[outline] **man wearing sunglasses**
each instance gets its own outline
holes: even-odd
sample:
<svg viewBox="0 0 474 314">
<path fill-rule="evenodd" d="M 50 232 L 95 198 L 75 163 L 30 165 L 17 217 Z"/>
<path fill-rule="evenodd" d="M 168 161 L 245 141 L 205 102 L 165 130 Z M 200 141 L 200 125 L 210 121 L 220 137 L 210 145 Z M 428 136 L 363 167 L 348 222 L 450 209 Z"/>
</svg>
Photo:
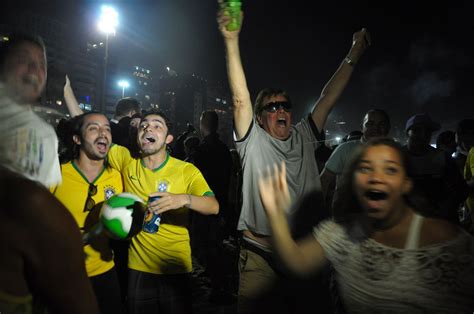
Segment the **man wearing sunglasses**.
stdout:
<svg viewBox="0 0 474 314">
<path fill-rule="evenodd" d="M 238 306 L 241 313 L 249 312 L 258 296 L 270 288 L 276 279 L 279 271 L 272 254 L 271 232 L 267 218 L 258 193 L 258 181 L 259 173 L 274 164 L 280 164 L 283 159 L 286 163 L 288 184 L 292 201 L 298 201 L 310 192 L 321 191 L 321 186 L 317 164 L 314 154 L 318 145 L 318 135 L 322 132 L 328 115 L 350 79 L 355 65 L 370 43 L 369 35 L 365 29 L 354 33 L 350 50 L 324 88 L 311 113 L 295 125 L 292 125 L 292 102 L 285 90 L 269 88 L 262 90 L 258 95 L 253 109 L 239 51 L 239 29 L 230 32 L 226 27 L 231 18 L 222 5 L 218 15 L 219 29 L 224 39 L 229 83 L 233 98 L 234 138 L 243 166 L 243 203 L 237 229 L 242 233 L 241 247 L 239 297 Z M 290 219 L 295 213 L 296 205 L 292 206 L 288 213 Z M 321 204 L 320 211 L 325 207 Z"/>
<path fill-rule="evenodd" d="M 112 140 L 110 125 L 109 121 L 105 115 L 98 113 L 90 112 L 75 117 L 73 121 L 72 154 L 74 159 L 62 165 L 63 182 L 58 186 L 51 189 L 53 193 L 71 213 L 75 219 L 79 228 L 84 233 L 90 232 L 92 227 L 97 226 L 100 209 L 100 203 L 123 191 L 123 187 L 121 175 L 118 171 L 107 165 L 106 159 Z M 84 247 L 86 269 L 98 301 L 101 313 L 121 313 L 122 309 L 119 283 L 108 238 L 103 233 L 88 239 Z"/>
</svg>

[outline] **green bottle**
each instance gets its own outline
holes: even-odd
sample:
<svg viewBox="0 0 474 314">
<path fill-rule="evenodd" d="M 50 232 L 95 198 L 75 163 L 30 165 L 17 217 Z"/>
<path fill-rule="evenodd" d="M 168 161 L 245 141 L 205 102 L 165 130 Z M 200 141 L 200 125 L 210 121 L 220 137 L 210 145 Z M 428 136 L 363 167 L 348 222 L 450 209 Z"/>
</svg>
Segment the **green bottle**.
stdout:
<svg viewBox="0 0 474 314">
<path fill-rule="evenodd" d="M 225 0 L 225 6 L 226 14 L 227 14 L 231 17 L 231 21 L 229 23 L 225 28 L 229 31 L 234 31 L 239 29 L 241 25 L 241 6 L 242 4 L 240 0 Z"/>
</svg>

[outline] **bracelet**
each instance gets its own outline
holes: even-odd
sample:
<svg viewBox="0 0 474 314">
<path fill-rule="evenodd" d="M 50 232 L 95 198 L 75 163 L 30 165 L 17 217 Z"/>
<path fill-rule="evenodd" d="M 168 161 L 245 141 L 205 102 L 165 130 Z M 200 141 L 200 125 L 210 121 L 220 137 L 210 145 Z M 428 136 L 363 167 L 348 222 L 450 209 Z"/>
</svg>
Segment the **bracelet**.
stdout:
<svg viewBox="0 0 474 314">
<path fill-rule="evenodd" d="M 345 62 L 351 66 L 354 66 L 355 64 L 351 58 L 347 56 L 344 58 L 344 62 Z"/>
</svg>

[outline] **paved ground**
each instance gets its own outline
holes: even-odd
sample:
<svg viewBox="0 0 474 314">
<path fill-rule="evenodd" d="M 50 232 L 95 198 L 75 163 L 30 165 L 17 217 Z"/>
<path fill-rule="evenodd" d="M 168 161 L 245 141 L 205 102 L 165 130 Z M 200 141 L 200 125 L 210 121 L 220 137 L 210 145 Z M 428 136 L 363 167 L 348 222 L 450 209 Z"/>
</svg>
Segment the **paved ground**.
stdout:
<svg viewBox="0 0 474 314">
<path fill-rule="evenodd" d="M 303 279 L 291 278 L 283 278 L 275 283 L 274 287 L 260 298 L 259 302 L 256 304 L 255 313 L 289 314 L 287 313 L 296 314 L 316 313 L 325 314 L 334 313 L 331 302 L 331 297 L 328 290 L 328 274 L 326 269 L 321 275 L 309 276 Z M 237 267 L 238 251 L 236 245 L 229 242 L 225 242 L 225 249 L 219 262 L 227 269 L 229 269 L 227 279 L 229 292 L 234 298 L 223 300 L 214 300 L 217 302 L 210 302 L 209 298 L 211 290 L 210 281 L 209 277 L 205 274 L 202 266 L 193 257 L 193 271 L 192 275 L 193 293 L 193 306 L 194 314 L 212 314 L 216 313 L 237 314 L 237 301 L 238 279 Z"/>
<path fill-rule="evenodd" d="M 193 259 L 193 270 L 192 274 L 193 296 L 193 310 L 194 314 L 212 314 L 216 313 L 221 314 L 237 314 L 237 294 L 238 282 L 237 269 L 235 268 L 237 261 L 236 246 L 228 242 L 225 242 L 226 246 L 225 254 L 222 258 L 222 262 L 228 264 L 230 270 L 227 277 L 227 281 L 229 289 L 229 297 L 224 299 L 219 299 L 210 301 L 211 286 L 209 277 L 204 273 L 204 269 L 194 257 Z"/>
</svg>

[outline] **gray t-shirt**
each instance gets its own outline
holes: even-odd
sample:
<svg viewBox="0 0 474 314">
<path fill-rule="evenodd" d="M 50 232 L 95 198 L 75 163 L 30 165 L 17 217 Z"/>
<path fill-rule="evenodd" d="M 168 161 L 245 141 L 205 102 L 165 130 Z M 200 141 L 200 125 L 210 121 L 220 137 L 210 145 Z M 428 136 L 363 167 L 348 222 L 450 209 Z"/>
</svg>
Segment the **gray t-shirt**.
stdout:
<svg viewBox="0 0 474 314">
<path fill-rule="evenodd" d="M 337 175 L 337 179 L 336 183 L 340 182 L 340 178 L 343 173 L 346 166 L 349 162 L 351 158 L 354 151 L 362 144 L 360 140 L 356 140 L 352 141 L 349 141 L 345 143 L 339 145 L 333 152 L 325 164 L 325 168 L 333 173 Z"/>
<path fill-rule="evenodd" d="M 282 160 L 286 161 L 287 180 L 290 193 L 293 202 L 297 201 L 306 193 L 316 190 L 321 191 L 321 186 L 318 169 L 315 157 L 315 150 L 319 144 L 316 138 L 318 131 L 309 114 L 308 118 L 302 119 L 299 123 L 292 127 L 290 137 L 284 141 L 274 138 L 258 125 L 254 119 L 247 133 L 243 139 L 235 143 L 242 162 L 243 172 L 243 183 L 242 188 L 243 202 L 237 230 L 248 230 L 263 235 L 271 235 L 271 231 L 266 214 L 260 199 L 258 185 L 259 174 L 275 164 L 280 165 Z M 289 215 L 294 214 L 294 209 L 290 209 Z"/>
</svg>

